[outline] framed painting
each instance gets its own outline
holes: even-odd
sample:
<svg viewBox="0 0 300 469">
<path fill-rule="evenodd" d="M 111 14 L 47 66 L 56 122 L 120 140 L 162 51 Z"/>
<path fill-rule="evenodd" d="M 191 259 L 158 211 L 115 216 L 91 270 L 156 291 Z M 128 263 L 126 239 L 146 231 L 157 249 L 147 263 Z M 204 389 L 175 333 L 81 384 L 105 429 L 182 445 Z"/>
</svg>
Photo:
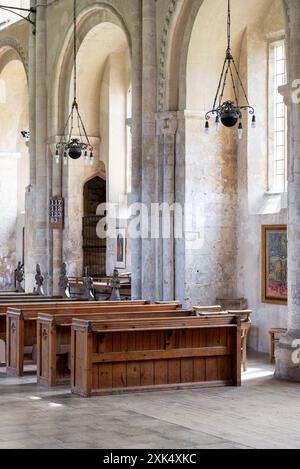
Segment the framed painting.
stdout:
<svg viewBox="0 0 300 469">
<path fill-rule="evenodd" d="M 126 251 L 127 247 L 126 238 L 126 229 L 122 228 L 118 228 L 120 229 L 117 229 L 116 238 L 116 268 L 121 269 L 125 269 L 126 267 Z"/>
<path fill-rule="evenodd" d="M 264 225 L 262 228 L 262 303 L 287 304 L 288 287 L 287 286 L 287 225 Z"/>
</svg>

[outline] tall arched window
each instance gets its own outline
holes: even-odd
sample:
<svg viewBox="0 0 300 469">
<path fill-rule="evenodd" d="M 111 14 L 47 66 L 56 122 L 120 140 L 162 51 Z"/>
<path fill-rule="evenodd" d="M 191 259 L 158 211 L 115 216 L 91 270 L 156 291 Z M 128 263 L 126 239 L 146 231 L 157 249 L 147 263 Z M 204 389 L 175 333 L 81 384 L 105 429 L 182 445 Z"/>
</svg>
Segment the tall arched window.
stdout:
<svg viewBox="0 0 300 469">
<path fill-rule="evenodd" d="M 285 43 L 283 39 L 278 41 L 270 43 L 269 48 L 269 191 L 281 193 L 287 191 L 287 112 L 283 97 L 278 89 L 286 83 L 286 62 Z"/>
<path fill-rule="evenodd" d="M 127 194 L 131 194 L 131 182 L 132 172 L 131 168 L 132 162 L 132 97 L 131 84 L 127 92 L 126 105 L 126 190 Z"/>
</svg>

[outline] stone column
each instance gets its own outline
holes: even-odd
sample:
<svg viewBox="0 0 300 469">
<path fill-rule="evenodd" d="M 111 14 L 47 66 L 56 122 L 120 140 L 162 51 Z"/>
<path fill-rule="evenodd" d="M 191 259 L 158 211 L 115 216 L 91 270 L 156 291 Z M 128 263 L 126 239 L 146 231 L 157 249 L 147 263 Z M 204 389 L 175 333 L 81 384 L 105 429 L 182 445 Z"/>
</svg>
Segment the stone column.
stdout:
<svg viewBox="0 0 300 469">
<path fill-rule="evenodd" d="M 141 137 L 142 133 L 141 129 L 142 113 L 142 51 L 141 42 L 142 34 L 141 21 L 142 13 L 141 2 L 138 1 L 131 11 L 131 23 L 135 32 L 132 41 L 132 122 L 131 126 L 132 134 L 132 188 L 130 204 L 141 203 L 142 173 L 141 153 L 142 139 Z M 142 295 L 141 286 L 141 260 L 142 256 L 141 252 L 141 239 L 130 239 L 131 255 L 132 285 L 132 298 L 136 299 L 140 299 Z"/>
<path fill-rule="evenodd" d="M 157 65 L 156 42 L 156 3 L 152 0 L 143 0 L 143 17 L 142 21 L 143 29 L 143 72 L 142 81 L 143 85 L 142 100 L 143 121 L 142 136 L 142 202 L 148 209 L 150 215 L 151 204 L 157 202 L 157 163 L 156 140 L 156 122 L 155 118 L 157 98 Z M 142 240 L 142 298 L 146 300 L 156 300 L 156 282 L 157 242 L 149 236 L 148 238 Z"/>
<path fill-rule="evenodd" d="M 59 280 L 62 264 L 64 262 L 63 255 L 63 229 L 50 229 L 49 238 L 49 255 L 50 259 L 49 261 L 51 272 L 51 290 L 53 295 L 58 295 L 61 293 L 59 285 Z M 53 140 L 55 141 L 49 145 L 49 161 L 52 167 L 51 169 L 52 175 L 52 188 L 51 186 L 52 196 L 62 196 L 62 185 L 63 163 L 62 157 L 58 165 L 54 160 L 54 157 L 56 149 L 56 143 L 60 141 L 61 136 L 56 136 Z"/>
<path fill-rule="evenodd" d="M 162 202 L 170 208 L 170 238 L 163 238 L 162 243 L 162 297 L 164 301 L 170 301 L 175 299 L 175 260 L 174 223 L 175 221 L 173 208 L 176 201 L 175 186 L 175 153 L 177 122 L 177 112 L 164 112 L 157 115 L 158 125 L 158 134 L 162 136 L 162 158 L 163 162 L 162 173 L 163 177 L 162 184 Z M 168 215 L 167 209 L 165 214 Z"/>
<path fill-rule="evenodd" d="M 26 190 L 25 201 L 25 257 L 24 261 L 25 267 L 25 290 L 30 293 L 34 288 L 35 263 L 33 252 L 35 241 L 35 202 L 36 166 L 36 111 L 35 113 L 36 99 L 35 91 L 36 87 L 36 36 L 30 33 L 29 40 L 29 75 L 28 79 L 29 91 L 29 127 L 30 133 L 29 150 L 30 172 L 30 183 Z M 35 6 L 35 0 L 30 2 L 31 7 Z"/>
<path fill-rule="evenodd" d="M 183 213 L 183 217 L 185 220 L 186 184 L 186 115 L 185 111 L 178 111 L 177 116 L 177 127 L 175 147 L 175 153 L 176 157 L 175 162 L 175 191 L 176 203 L 181 205 Z M 183 233 L 182 237 L 175 240 L 175 298 L 179 300 L 184 304 L 186 304 L 186 242 L 185 223 L 184 221 Z"/>
<path fill-rule="evenodd" d="M 38 6 L 36 17 L 37 24 L 36 31 L 36 94 L 35 111 L 36 115 L 35 136 L 36 164 L 35 204 L 35 241 L 33 255 L 35 263 L 39 263 L 46 282 L 46 289 L 49 270 L 48 239 L 48 196 L 49 192 L 48 169 L 47 122 L 47 71 L 46 58 L 47 52 L 46 11 L 46 6 Z"/>
<path fill-rule="evenodd" d="M 279 344 L 276 359 L 276 377 L 289 380 L 300 381 L 300 353 L 294 353 L 299 346 L 295 341 L 300 339 L 300 106 L 299 99 L 293 93 L 293 82 L 300 79 L 300 2 L 297 0 L 286 0 L 288 19 L 288 41 L 287 45 L 290 88 L 290 150 L 288 196 L 288 305 L 289 309 L 288 326 L 288 333 L 282 339 Z"/>
</svg>

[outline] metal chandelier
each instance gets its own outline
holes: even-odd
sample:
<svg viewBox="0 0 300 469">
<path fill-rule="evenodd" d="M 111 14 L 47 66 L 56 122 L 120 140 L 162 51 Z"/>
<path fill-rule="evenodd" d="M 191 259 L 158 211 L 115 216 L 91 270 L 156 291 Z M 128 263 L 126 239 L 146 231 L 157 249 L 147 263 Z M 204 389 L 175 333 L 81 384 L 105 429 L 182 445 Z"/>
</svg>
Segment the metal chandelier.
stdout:
<svg viewBox="0 0 300 469">
<path fill-rule="evenodd" d="M 256 128 L 256 120 L 254 107 L 250 106 L 248 98 L 231 50 L 231 0 L 228 0 L 227 34 L 227 45 L 226 54 L 216 94 L 213 106 L 213 109 L 208 112 L 205 117 L 205 132 L 208 133 L 210 128 L 209 123 L 211 116 L 216 116 L 215 119 L 216 130 L 219 131 L 221 123 L 226 127 L 230 128 L 235 126 L 238 122 L 238 136 L 240 140 L 243 134 L 242 117 L 242 111 L 247 110 L 252 117 L 252 128 Z M 229 76 L 232 84 L 234 97 L 235 101 L 227 100 L 223 101 L 224 94 Z M 237 88 L 240 85 L 246 104 L 242 106 L 239 105 L 239 101 Z"/>
<path fill-rule="evenodd" d="M 77 99 L 77 15 L 76 0 L 73 0 L 73 22 L 74 58 L 73 56 L 74 64 L 73 89 L 74 95 L 70 113 L 65 125 L 63 135 L 60 141 L 56 146 L 56 150 L 55 159 L 56 163 L 60 163 L 60 159 L 62 156 L 64 165 L 68 165 L 68 157 L 74 160 L 79 159 L 84 153 L 85 164 L 93 165 L 93 148 L 88 137 L 83 121 L 80 114 Z M 66 138 L 67 129 L 70 130 Z"/>
</svg>

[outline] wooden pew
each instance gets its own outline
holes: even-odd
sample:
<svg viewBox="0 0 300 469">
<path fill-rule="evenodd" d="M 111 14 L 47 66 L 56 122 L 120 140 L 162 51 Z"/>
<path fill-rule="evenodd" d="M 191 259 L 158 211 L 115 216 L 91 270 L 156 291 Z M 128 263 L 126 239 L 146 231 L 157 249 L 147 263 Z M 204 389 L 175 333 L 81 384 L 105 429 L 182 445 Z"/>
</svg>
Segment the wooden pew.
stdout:
<svg viewBox="0 0 300 469">
<path fill-rule="evenodd" d="M 80 309 L 81 313 L 94 314 L 103 311 L 115 313 L 122 312 L 129 312 L 174 310 L 178 309 L 178 305 L 161 305 L 139 304 L 121 301 L 123 302 L 87 302 L 86 304 L 80 303 L 65 303 L 67 304 L 58 303 L 50 305 L 41 304 L 40 306 L 34 305 L 23 305 L 23 309 L 17 308 L 8 308 L 6 316 L 6 337 L 7 345 L 6 349 L 7 369 L 8 376 L 19 376 L 23 375 L 24 369 L 24 347 L 36 347 L 37 341 L 37 335 L 36 330 L 38 314 L 42 312 L 50 314 L 54 312 L 66 313 L 71 316 Z M 0 316 L 0 325 L 1 323 L 1 314 Z"/>
<path fill-rule="evenodd" d="M 0 298 L 0 313 L 5 313 L 9 307 L 18 307 L 24 305 L 45 304 L 63 302 L 67 302 L 61 298 L 55 298 L 51 297 L 47 298 L 43 297 L 23 297 L 21 298 L 3 298 L 5 299 Z"/>
<path fill-rule="evenodd" d="M 0 305 L 7 303 L 18 303 L 27 302 L 25 303 L 32 302 L 42 302 L 61 301 L 67 301 L 67 300 L 59 296 L 55 297 L 50 296 L 48 297 L 37 296 L 33 295 L 23 296 L 19 296 L 20 294 L 18 296 L 14 296 L 14 295 L 10 296 L 4 295 L 0 296 Z"/>
<path fill-rule="evenodd" d="M 0 299 L 0 340 L 6 341 L 6 315 L 8 308 L 12 308 L 25 309 L 29 307 L 33 309 L 35 308 L 39 310 L 39 311 L 43 310 L 45 304 L 49 305 L 56 304 L 62 305 L 67 308 L 71 304 L 82 305 L 90 305 L 89 301 L 82 302 L 63 299 L 60 297 L 38 297 L 34 296 L 23 299 L 25 298 L 23 296 L 8 300 L 6 299 L 3 304 L 2 299 Z M 131 300 L 133 301 L 122 302 L 123 305 L 130 304 L 143 304 L 147 303 L 143 300 Z M 113 304 L 110 302 L 105 302 L 108 306 Z M 103 303 L 95 303 L 100 305 Z M 17 295 L 23 295 L 22 293 Z"/>
<path fill-rule="evenodd" d="M 33 293 L 22 293 L 11 291 L 12 292 L 5 291 L 1 291 L 0 294 L 0 298 L 5 297 L 27 297 L 32 296 L 30 297 L 37 296 Z"/>
<path fill-rule="evenodd" d="M 248 363 L 247 356 L 247 340 L 248 336 L 251 326 L 251 318 L 252 310 L 247 309 L 243 310 L 233 310 L 223 311 L 223 309 L 220 305 L 215 307 L 194 307 L 194 311 L 195 311 L 197 315 L 202 316 L 208 315 L 211 317 L 214 313 L 219 314 L 231 314 L 236 316 L 240 318 L 241 324 L 241 349 L 242 363 L 243 371 L 246 372 Z"/>
<path fill-rule="evenodd" d="M 251 318 L 252 310 L 231 310 L 227 312 L 230 314 L 234 314 L 240 317 L 241 321 L 241 343 L 242 363 L 243 371 L 246 372 L 248 368 L 248 359 L 247 352 L 248 338 L 249 332 L 251 328 Z"/>
<path fill-rule="evenodd" d="M 107 320 L 116 318 L 121 319 L 132 319 L 142 317 L 152 318 L 181 317 L 194 316 L 195 312 L 184 310 L 160 311 L 126 312 L 111 313 L 103 312 L 95 314 L 85 314 L 79 310 L 76 313 L 68 314 L 53 313 L 49 314 L 39 314 L 37 322 L 37 381 L 39 385 L 53 386 L 70 383 L 70 371 L 68 367 L 68 359 L 71 349 L 71 331 L 72 319 L 77 317 L 94 321 L 98 319 L 103 319 Z"/>
<path fill-rule="evenodd" d="M 73 319 L 71 333 L 71 385 L 72 393 L 85 397 L 133 391 L 158 390 L 187 387 L 208 386 L 241 385 L 241 332 L 239 319 L 231 315 L 222 317 L 200 318 L 187 317 L 185 318 L 123 319 L 96 321 Z"/>
<path fill-rule="evenodd" d="M 0 303 L 0 340 L 6 341 L 6 328 L 7 330 L 6 318 L 7 312 L 9 308 L 16 309 L 21 309 L 22 311 L 29 310 L 34 311 L 32 310 L 42 311 L 49 308 L 53 306 L 58 307 L 58 305 L 63 309 L 75 305 L 79 305 L 83 307 L 87 306 L 90 307 L 92 303 L 88 301 L 84 302 L 79 301 L 71 302 L 67 300 L 47 299 L 39 297 L 38 301 L 26 300 L 22 299 L 22 301 L 18 302 L 15 300 L 11 302 Z M 132 300 L 128 301 L 122 301 L 122 305 L 141 305 L 149 303 L 143 300 Z M 119 304 L 119 302 L 98 302 L 94 305 L 105 305 L 110 306 Z"/>
<path fill-rule="evenodd" d="M 0 302 L 0 314 L 6 314 L 8 308 L 20 308 L 18 309 L 28 308 L 32 307 L 32 309 L 42 307 L 50 307 L 53 305 L 60 305 L 67 308 L 77 304 L 82 305 L 91 306 L 91 301 L 82 301 L 78 300 L 76 301 L 72 301 L 64 299 L 56 298 L 51 298 L 47 299 L 39 297 L 38 300 L 27 299 L 19 301 L 15 300 L 4 302 Z M 150 303 L 144 300 L 128 300 L 121 302 L 124 305 L 141 305 Z M 105 305 L 109 306 L 114 304 L 119 304 L 120 302 L 101 301 L 99 302 L 94 302 L 93 304 L 94 306 L 99 305 L 101 306 Z"/>
<path fill-rule="evenodd" d="M 14 308 L 23 308 L 26 304 L 26 306 L 50 304 L 64 301 L 61 297 L 45 297 L 37 296 L 39 297 L 33 295 L 23 296 L 23 294 L 16 294 L 19 296 L 8 297 L 0 297 L 0 340 L 6 341 L 6 314 L 9 307 Z"/>
</svg>

